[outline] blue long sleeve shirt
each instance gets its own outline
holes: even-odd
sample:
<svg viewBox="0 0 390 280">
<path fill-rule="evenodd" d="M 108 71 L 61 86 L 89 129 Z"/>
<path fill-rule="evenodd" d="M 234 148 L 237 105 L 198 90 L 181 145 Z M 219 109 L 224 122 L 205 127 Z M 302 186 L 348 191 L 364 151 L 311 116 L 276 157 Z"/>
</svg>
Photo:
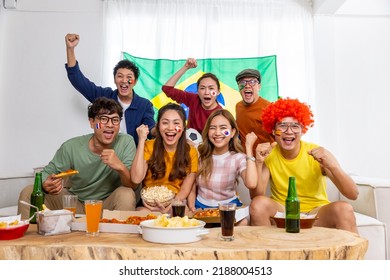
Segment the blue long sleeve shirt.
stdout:
<svg viewBox="0 0 390 280">
<path fill-rule="evenodd" d="M 130 106 L 125 110 L 124 114 L 126 122 L 127 133 L 133 137 L 137 146 L 138 144 L 138 136 L 136 130 L 137 127 L 142 124 L 148 125 L 150 131 L 155 125 L 153 104 L 148 99 L 138 96 L 133 89 L 133 99 Z M 83 75 L 77 62 L 74 67 L 69 67 L 65 63 L 68 78 L 74 88 L 82 94 L 87 100 L 91 102 L 100 97 L 106 97 L 118 101 L 118 90 L 107 87 L 101 87 L 96 85 Z M 151 134 L 148 135 L 151 139 Z"/>
</svg>

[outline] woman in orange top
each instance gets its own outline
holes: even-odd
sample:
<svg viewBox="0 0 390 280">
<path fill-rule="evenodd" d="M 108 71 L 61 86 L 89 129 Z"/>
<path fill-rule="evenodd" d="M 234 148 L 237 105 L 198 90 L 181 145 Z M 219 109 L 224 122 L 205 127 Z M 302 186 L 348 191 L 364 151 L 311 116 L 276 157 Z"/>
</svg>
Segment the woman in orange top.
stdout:
<svg viewBox="0 0 390 280">
<path fill-rule="evenodd" d="M 192 186 L 195 180 L 195 176 L 198 168 L 198 157 L 196 149 L 187 143 L 185 134 L 186 124 L 185 111 L 179 104 L 169 103 L 159 109 L 157 120 L 156 131 L 156 138 L 152 140 L 147 140 L 147 136 L 150 132 L 148 126 L 142 125 L 137 128 L 137 133 L 139 137 L 139 141 L 136 154 L 131 168 L 131 172 L 133 183 L 138 184 L 142 182 L 143 189 L 154 186 L 165 186 L 175 194 L 176 198 L 182 200 L 187 198 L 191 191 Z M 152 211 L 168 212 L 171 206 L 164 207 L 160 205 L 156 207 L 151 207 L 144 203 L 145 207 Z"/>
</svg>

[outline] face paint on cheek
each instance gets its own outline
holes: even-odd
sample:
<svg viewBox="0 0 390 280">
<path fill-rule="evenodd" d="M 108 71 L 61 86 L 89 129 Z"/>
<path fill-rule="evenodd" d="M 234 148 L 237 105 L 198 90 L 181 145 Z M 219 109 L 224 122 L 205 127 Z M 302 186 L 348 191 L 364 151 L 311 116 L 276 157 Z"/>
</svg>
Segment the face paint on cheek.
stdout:
<svg viewBox="0 0 390 280">
<path fill-rule="evenodd" d="M 275 130 L 274 134 L 275 132 L 275 135 L 281 136 L 279 135 L 282 135 L 282 132 L 279 130 Z"/>
<path fill-rule="evenodd" d="M 243 85 L 239 85 L 238 89 L 239 87 L 239 91 L 240 91 L 246 87 Z"/>
<path fill-rule="evenodd" d="M 101 129 L 102 127 L 101 123 L 97 123 L 95 127 L 97 128 L 95 129 Z"/>
<path fill-rule="evenodd" d="M 132 84 L 132 80 L 131 79 L 127 79 L 129 80 L 127 81 L 129 85 Z"/>
<path fill-rule="evenodd" d="M 216 94 L 216 91 L 212 91 L 210 92 L 211 96 L 216 96 L 217 92 Z"/>
<path fill-rule="evenodd" d="M 178 124 L 175 128 L 176 132 L 178 132 L 178 133 L 182 131 L 182 130 L 181 126 L 178 126 Z"/>
<path fill-rule="evenodd" d="M 226 137 L 230 136 L 231 132 L 230 134 L 230 130 L 224 130 L 223 133 L 225 137 Z"/>
</svg>

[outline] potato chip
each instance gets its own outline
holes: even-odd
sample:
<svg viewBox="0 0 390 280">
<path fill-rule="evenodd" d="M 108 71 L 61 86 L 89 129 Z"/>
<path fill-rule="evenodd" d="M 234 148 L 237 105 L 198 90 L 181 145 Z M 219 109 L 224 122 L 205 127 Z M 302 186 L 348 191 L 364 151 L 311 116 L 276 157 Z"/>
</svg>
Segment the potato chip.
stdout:
<svg viewBox="0 0 390 280">
<path fill-rule="evenodd" d="M 154 225 L 162 227 L 188 227 L 197 226 L 201 223 L 197 220 L 188 218 L 188 216 L 181 217 L 177 216 L 175 217 L 169 218 L 168 214 L 164 214 L 155 219 L 154 221 Z"/>
</svg>

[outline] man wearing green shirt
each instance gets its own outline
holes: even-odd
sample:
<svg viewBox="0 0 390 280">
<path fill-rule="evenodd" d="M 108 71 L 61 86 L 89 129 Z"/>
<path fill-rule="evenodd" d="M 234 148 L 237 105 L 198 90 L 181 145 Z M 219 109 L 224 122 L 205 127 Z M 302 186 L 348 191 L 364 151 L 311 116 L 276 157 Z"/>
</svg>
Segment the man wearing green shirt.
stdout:
<svg viewBox="0 0 390 280">
<path fill-rule="evenodd" d="M 76 194 L 79 199 L 76 212 L 80 214 L 85 214 L 84 200 L 95 199 L 103 200 L 103 209 L 116 210 L 134 210 L 138 199 L 135 192 L 138 186 L 132 183 L 129 171 L 135 155 L 136 147 L 133 137 L 127 134 L 119 133 L 120 123 L 123 113 L 122 107 L 115 100 L 102 97 L 97 99 L 88 108 L 88 118 L 94 133 L 73 138 L 63 143 L 47 166 L 42 170 L 43 188 L 45 194 L 45 205 L 51 210 L 62 209 L 62 195 L 69 194 Z M 28 186 L 21 191 L 19 199 L 29 202 L 33 186 Z M 54 175 L 70 169 L 80 172 L 65 179 L 57 178 Z M 29 217 L 29 207 L 19 203 L 18 213 L 22 214 L 22 220 Z"/>
</svg>

